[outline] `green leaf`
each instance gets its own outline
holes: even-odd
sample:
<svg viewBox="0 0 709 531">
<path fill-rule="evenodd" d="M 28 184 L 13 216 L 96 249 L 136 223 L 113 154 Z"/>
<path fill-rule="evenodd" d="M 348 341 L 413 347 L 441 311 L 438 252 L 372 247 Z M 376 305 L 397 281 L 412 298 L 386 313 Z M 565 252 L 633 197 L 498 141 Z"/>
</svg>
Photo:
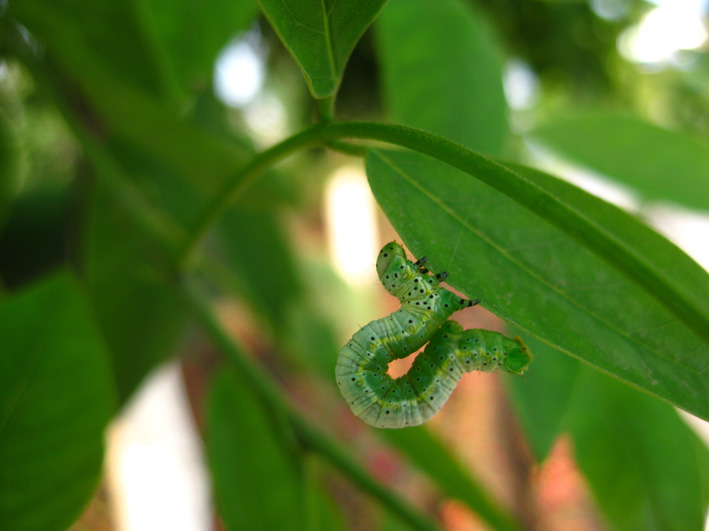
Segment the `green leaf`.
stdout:
<svg viewBox="0 0 709 531">
<path fill-rule="evenodd" d="M 397 430 L 381 430 L 377 433 L 404 454 L 412 464 L 431 478 L 446 495 L 459 500 L 466 504 L 495 529 L 500 530 L 510 530 L 519 529 L 518 525 L 509 519 L 496 503 L 487 494 L 485 488 L 476 481 L 457 461 L 441 441 L 435 437 L 423 426 Z"/>
<path fill-rule="evenodd" d="M 459 0 L 391 0 L 376 23 L 378 49 L 382 70 L 384 99 L 389 115 L 394 122 L 405 124 L 438 134 L 485 153 L 499 154 L 503 151 L 509 132 L 506 103 L 502 85 L 502 63 L 497 44 L 483 18 L 474 11 L 470 3 Z"/>
<path fill-rule="evenodd" d="M 226 140 L 207 131 L 174 112 L 163 102 L 130 78 L 117 75 L 110 61 L 111 57 L 97 54 L 91 46 L 90 35 L 85 35 L 85 28 L 61 10 L 51 5 L 43 6 L 42 10 L 29 9 L 31 2 L 22 6 L 16 14 L 22 23 L 31 28 L 46 47 L 47 52 L 61 69 L 62 79 L 58 80 L 55 89 L 60 95 L 66 89 L 60 82 L 70 82 L 80 88 L 95 116 L 100 122 L 112 148 L 129 170 L 138 168 L 152 179 L 159 178 L 171 181 L 168 188 L 197 190 L 204 194 L 217 192 L 221 183 L 237 170 L 252 153 L 249 148 Z M 188 201 L 173 201 L 169 207 L 178 219 L 185 220 L 200 209 L 199 196 Z"/>
<path fill-rule="evenodd" d="M 0 301 L 0 335 L 2 346 L 0 358 L 0 497 L 0 529 L 7 530 L 65 529 L 76 519 L 96 489 L 101 472 L 104 430 L 114 410 L 115 395 L 105 346 L 95 326 L 90 307 L 79 284 L 67 273 L 50 278 L 18 294 Z"/>
<path fill-rule="evenodd" d="M 35 189 L 17 194 L 14 198 L 5 225 L 0 242 L 0 267 L 4 283 L 10 287 L 19 287 L 63 266 L 66 262 L 66 245 L 72 213 L 71 207 L 76 198 L 69 187 L 39 187 Z"/>
<path fill-rule="evenodd" d="M 262 10 L 302 70 L 313 97 L 320 99 L 333 95 L 339 86 L 348 59 L 358 40 L 380 11 L 387 0 L 259 0 Z"/>
<path fill-rule="evenodd" d="M 83 41 L 83 45 L 104 60 L 104 68 L 108 67 L 116 76 L 127 80 L 154 96 L 163 98 L 170 95 L 174 89 L 172 79 L 153 36 L 149 31 L 149 26 L 136 7 L 139 2 L 114 2 L 110 0 L 29 0 L 14 4 L 10 8 L 10 14 L 16 17 L 38 38 L 50 46 L 50 53 L 72 53 L 72 49 L 62 50 L 56 48 L 61 45 L 56 39 L 64 33 L 73 30 L 75 39 Z M 91 77 L 91 72 L 86 68 L 85 73 Z"/>
<path fill-rule="evenodd" d="M 252 391 L 248 381 L 235 370 L 224 370 L 213 382 L 209 398 L 207 418 L 207 448 L 210 467 L 213 477 L 218 509 L 228 529 L 289 530 L 306 530 L 302 472 L 292 446 L 288 444 L 290 433 L 284 433 L 284 424 L 278 422 L 276 413 L 265 408 L 257 395 Z"/>
<path fill-rule="evenodd" d="M 550 441 L 567 432 L 573 437 L 576 459 L 586 476 L 597 501 L 614 530 L 652 529 L 677 530 L 702 530 L 706 500 L 702 493 L 702 478 L 706 476 L 706 467 L 697 466 L 708 458 L 709 452 L 705 446 L 697 444 L 697 438 L 672 407 L 657 401 L 556 352 L 548 346 L 530 338 L 528 343 L 535 353 L 534 369 L 529 372 L 525 380 L 512 378 L 510 383 L 526 433 L 533 439 Z M 559 377 L 563 371 L 569 376 L 562 381 Z"/>
<path fill-rule="evenodd" d="M 667 130 L 632 116 L 598 111 L 574 115 L 550 122 L 532 132 L 531 138 L 560 155 L 634 188 L 647 199 L 672 201 L 697 209 L 709 210 L 709 146 L 687 135 Z"/>
<path fill-rule="evenodd" d="M 155 248 L 155 242 L 143 236 L 127 214 L 99 181 L 93 199 L 85 250 L 85 262 L 92 298 L 101 327 L 109 345 L 121 404 L 127 400 L 150 371 L 173 354 L 185 322 L 185 312 L 173 287 L 169 285 L 165 276 L 166 260 Z"/>
<path fill-rule="evenodd" d="M 391 222 L 415 256 L 428 256 L 432 271 L 450 271 L 449 282 L 472 298 L 480 298 L 486 308 L 553 346 L 600 369 L 703 418 L 709 419 L 709 382 L 704 376 L 709 365 L 709 347 L 684 322 L 678 321 L 652 293 L 642 289 L 634 279 L 623 276 L 611 262 L 618 257 L 609 253 L 604 260 L 555 227 L 542 220 L 514 201 L 481 184 L 478 180 L 426 157 L 412 153 L 372 151 L 367 158 L 367 169 L 373 192 Z M 627 214 L 570 185 L 534 170 L 524 170 L 524 177 L 614 236 L 614 243 L 629 249 L 646 266 L 694 304 L 700 314 L 709 298 L 709 277 L 699 266 L 671 244 Z"/>
</svg>

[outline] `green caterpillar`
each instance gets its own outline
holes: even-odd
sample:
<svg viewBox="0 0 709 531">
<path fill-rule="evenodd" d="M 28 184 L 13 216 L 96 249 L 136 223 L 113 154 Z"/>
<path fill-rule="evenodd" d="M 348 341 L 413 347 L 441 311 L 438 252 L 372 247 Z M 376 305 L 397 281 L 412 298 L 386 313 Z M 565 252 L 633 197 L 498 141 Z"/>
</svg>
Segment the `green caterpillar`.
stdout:
<svg viewBox="0 0 709 531">
<path fill-rule="evenodd" d="M 424 266 L 425 258 L 415 263 L 407 259 L 404 249 L 395 242 L 386 245 L 378 255 L 376 267 L 379 278 L 388 292 L 400 300 L 402 307 L 391 315 L 371 322 L 356 332 L 339 353 L 336 368 L 336 380 L 341 392 L 354 414 L 370 425 L 382 428 L 397 428 L 419 425 L 431 418 L 444 405 L 463 373 L 475 370 L 490 372 L 499 369 L 515 374 L 523 374 L 533 357 L 519 337 L 512 340 L 496 332 L 484 330 L 464 330 L 458 322 L 446 320 L 455 312 L 478 303 L 457 296 L 439 285 L 448 274 L 430 275 Z M 408 374 L 393 380 L 387 373 L 389 363 L 395 359 L 403 358 L 416 351 L 428 342 L 427 348 L 417 356 Z"/>
</svg>

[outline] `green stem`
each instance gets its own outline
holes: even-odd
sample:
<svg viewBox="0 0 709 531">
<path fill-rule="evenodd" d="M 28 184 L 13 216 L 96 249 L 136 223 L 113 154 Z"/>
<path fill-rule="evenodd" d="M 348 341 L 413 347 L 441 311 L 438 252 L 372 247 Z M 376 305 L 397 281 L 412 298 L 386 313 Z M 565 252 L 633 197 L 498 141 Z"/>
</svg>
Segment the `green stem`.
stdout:
<svg viewBox="0 0 709 531">
<path fill-rule="evenodd" d="M 318 121 L 322 123 L 327 123 L 335 121 L 335 115 L 334 111 L 335 105 L 335 99 L 336 95 L 334 94 L 329 97 L 317 100 L 318 108 Z"/>
<path fill-rule="evenodd" d="M 224 328 L 199 289 L 193 283 L 185 283 L 183 292 L 186 296 L 188 303 L 211 339 L 228 360 L 245 375 L 262 401 L 275 410 L 283 412 L 299 440 L 309 449 L 325 458 L 362 490 L 381 502 L 413 528 L 422 531 L 438 531 L 438 527 L 430 518 L 420 512 L 409 503 L 372 478 L 342 445 L 312 425 L 290 406 L 285 397 L 277 386 L 261 367 L 246 357 Z"/>
<path fill-rule="evenodd" d="M 365 157 L 367 152 L 367 147 L 347 142 L 345 142 L 334 140 L 336 141 L 330 141 L 326 143 L 327 147 L 344 154 L 359 157 Z"/>
</svg>

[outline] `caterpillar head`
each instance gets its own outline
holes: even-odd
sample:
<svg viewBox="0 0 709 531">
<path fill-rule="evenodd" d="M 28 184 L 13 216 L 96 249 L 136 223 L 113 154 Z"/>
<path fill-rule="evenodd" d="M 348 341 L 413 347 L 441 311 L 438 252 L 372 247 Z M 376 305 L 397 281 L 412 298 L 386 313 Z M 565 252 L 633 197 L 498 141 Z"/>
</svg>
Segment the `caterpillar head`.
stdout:
<svg viewBox="0 0 709 531">
<path fill-rule="evenodd" d="M 404 249 L 396 242 L 390 242 L 389 244 L 385 245 L 378 255 L 376 265 L 377 273 L 381 279 L 383 274 L 388 270 L 392 262 L 396 257 L 400 257 L 406 260 L 406 255 Z"/>
<path fill-rule="evenodd" d="M 519 337 L 515 337 L 515 342 L 517 342 L 519 346 L 509 350 L 504 362 L 504 368 L 509 372 L 515 374 L 523 374 L 527 369 L 533 358 L 527 347 Z"/>
</svg>

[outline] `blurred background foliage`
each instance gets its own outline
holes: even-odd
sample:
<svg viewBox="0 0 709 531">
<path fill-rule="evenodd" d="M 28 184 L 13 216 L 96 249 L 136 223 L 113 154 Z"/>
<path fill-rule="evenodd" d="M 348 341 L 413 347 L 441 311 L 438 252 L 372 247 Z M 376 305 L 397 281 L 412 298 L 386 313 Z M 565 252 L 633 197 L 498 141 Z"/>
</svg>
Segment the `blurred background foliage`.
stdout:
<svg viewBox="0 0 709 531">
<path fill-rule="evenodd" d="M 312 123 L 318 110 L 298 65 L 254 0 L 156 1 L 21 0 L 0 2 L 0 506 L 0 529 L 64 529 L 82 516 L 75 529 L 131 528 L 104 508 L 119 510 L 100 465 L 101 431 L 126 408 L 150 372 L 173 358 L 181 360 L 196 424 L 205 437 L 219 524 L 231 529 L 409 529 L 388 503 L 375 503 L 343 479 L 342 468 L 319 460 L 248 385 L 248 377 L 224 366 L 195 327 L 174 284 L 171 250 L 143 222 L 178 242 L 222 184 L 254 154 Z M 470 377 L 431 427 L 374 434 L 351 417 L 332 387 L 334 360 L 341 342 L 360 325 L 395 308 L 371 277 L 357 285 L 334 266 L 325 191 L 335 172 L 353 159 L 320 147 L 297 154 L 269 171 L 220 218 L 205 251 L 211 260 L 199 266 L 219 300 L 220 315 L 246 354 L 267 369 L 301 411 L 338 435 L 369 472 L 446 529 L 701 529 L 709 495 L 709 459 L 705 446 L 672 409 L 530 339 L 538 365 L 526 380 L 508 385 L 496 378 Z M 664 201 L 696 212 L 709 210 L 709 59 L 706 37 L 687 21 L 679 33 L 696 40 L 649 51 L 638 44 L 659 4 L 642 0 L 558 0 L 450 1 L 428 13 L 435 32 L 416 31 L 431 2 L 392 2 L 359 41 L 347 63 L 337 100 L 337 118 L 390 120 L 434 130 L 490 155 L 537 164 L 550 154 L 620 181 L 642 205 Z M 21 466 L 37 437 L 60 450 L 39 469 Z M 465 317 L 465 325 L 501 329 L 503 323 L 481 309 Z M 397 237 L 381 212 L 377 210 L 378 244 Z M 8 421 L 18 397 L 23 397 L 25 424 Z M 19 374 L 38 391 L 29 396 L 12 383 Z M 707 5 L 695 2 L 695 19 L 706 28 Z M 138 222 L 131 213 L 143 204 L 155 218 Z M 91 487 L 104 484 L 86 512 Z M 628 157 L 641 146 L 652 156 Z M 603 144 L 611 130 L 619 135 L 611 145 Z M 427 105 L 433 100 L 450 100 L 451 106 Z M 76 403 L 93 404 L 80 415 Z M 56 404 L 49 390 L 67 399 Z"/>
</svg>

